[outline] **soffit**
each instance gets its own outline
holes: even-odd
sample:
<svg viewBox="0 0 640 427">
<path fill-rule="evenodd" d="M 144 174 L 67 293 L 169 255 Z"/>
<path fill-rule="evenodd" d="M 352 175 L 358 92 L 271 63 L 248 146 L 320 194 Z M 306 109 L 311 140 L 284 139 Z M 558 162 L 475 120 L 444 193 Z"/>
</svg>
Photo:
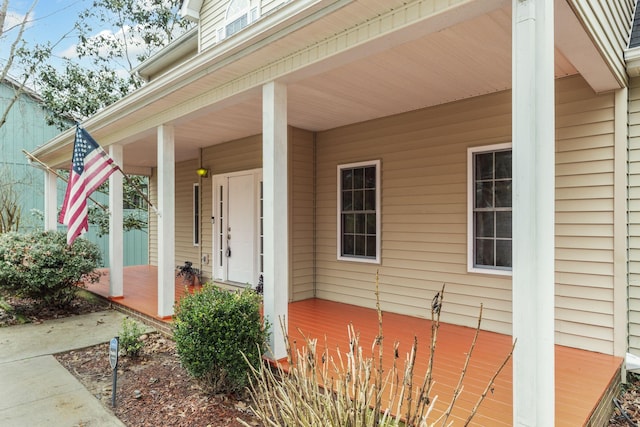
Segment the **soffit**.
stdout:
<svg viewBox="0 0 640 427">
<path fill-rule="evenodd" d="M 280 79 L 288 84 L 288 118 L 290 125 L 314 131 L 320 131 L 380 117 L 509 89 L 511 85 L 511 11 L 509 2 L 496 2 L 502 6 L 450 27 L 415 37 L 414 32 L 401 39 L 387 38 L 357 47 L 337 60 L 320 61 L 310 67 L 303 67 Z M 344 28 L 358 16 L 368 16 L 405 2 L 379 1 L 366 3 L 355 2 L 338 10 L 320 21 L 304 26 L 285 38 L 272 42 L 248 55 L 227 64 L 212 63 L 210 72 L 160 98 L 151 100 L 142 108 L 95 133 L 96 140 L 116 141 L 125 145 L 125 159 L 128 166 L 149 167 L 156 165 L 155 146 L 155 120 L 170 111 L 174 114 L 186 100 L 201 96 L 212 88 L 228 85 L 228 91 L 233 91 L 233 82 L 251 70 L 259 69 L 304 48 L 310 40 L 321 40 Z M 187 111 L 166 121 L 175 127 L 177 161 L 197 158 L 199 148 L 262 133 L 262 102 L 260 86 L 211 105 L 203 98 L 203 106 L 196 111 Z M 558 46 L 555 52 L 555 72 L 557 78 L 579 73 Z M 134 135 L 127 135 L 126 129 L 149 122 L 147 129 Z M 575 42 L 573 49 L 581 47 Z"/>
</svg>

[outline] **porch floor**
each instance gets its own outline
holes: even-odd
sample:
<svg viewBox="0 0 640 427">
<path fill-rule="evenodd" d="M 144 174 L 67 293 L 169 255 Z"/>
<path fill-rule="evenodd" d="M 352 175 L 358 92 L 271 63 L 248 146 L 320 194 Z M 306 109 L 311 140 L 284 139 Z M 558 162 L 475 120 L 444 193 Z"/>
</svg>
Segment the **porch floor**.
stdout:
<svg viewBox="0 0 640 427">
<path fill-rule="evenodd" d="M 555 355 L 556 371 L 556 426 L 574 426 L 585 425 L 620 374 L 622 358 L 556 345 Z M 298 348 L 305 343 L 300 331 L 309 337 L 318 338 L 318 349 L 323 348 L 325 340 L 331 352 L 338 348 L 344 353 L 348 347 L 347 325 L 351 322 L 360 334 L 360 343 L 366 355 L 378 332 L 377 314 L 375 310 L 319 299 L 310 299 L 289 304 L 289 333 Z M 481 331 L 465 377 L 464 388 L 453 413 L 454 425 L 461 425 L 493 374 L 510 350 L 511 336 Z M 434 411 L 439 412 L 445 409 L 456 385 L 474 334 L 474 329 L 441 323 L 434 362 L 434 395 L 438 396 Z M 419 340 L 414 383 L 421 382 L 428 363 L 430 332 L 430 320 L 385 312 L 383 318 L 385 358 L 385 371 L 388 371 L 393 360 L 393 342 L 399 342 L 400 366 L 409 350 L 415 334 Z M 144 265 L 124 268 L 124 297 L 111 300 L 116 304 L 122 305 L 157 320 L 157 267 Z M 512 426 L 512 367 L 510 361 L 497 378 L 492 392 L 488 394 L 471 425 L 492 426 Z M 108 298 L 109 287 L 108 270 L 99 283 L 89 285 L 87 290 Z M 186 288 L 177 281 L 176 288 L 176 301 L 184 294 Z"/>
</svg>

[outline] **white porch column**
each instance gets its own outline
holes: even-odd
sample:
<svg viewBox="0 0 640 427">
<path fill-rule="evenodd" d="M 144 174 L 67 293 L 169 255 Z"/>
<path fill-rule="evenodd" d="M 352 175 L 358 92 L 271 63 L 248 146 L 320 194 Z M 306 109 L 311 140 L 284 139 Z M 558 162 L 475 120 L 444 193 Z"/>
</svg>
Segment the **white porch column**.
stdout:
<svg viewBox="0 0 640 427">
<path fill-rule="evenodd" d="M 627 335 L 628 327 L 627 290 L 627 190 L 627 151 L 628 143 L 627 130 L 628 116 L 628 89 L 626 87 L 615 91 L 614 148 L 614 258 L 614 331 L 613 354 L 624 358 L 628 348 Z M 622 379 L 626 381 L 626 369 L 623 363 Z"/>
<path fill-rule="evenodd" d="M 121 297 L 124 295 L 123 290 L 123 261 L 124 257 L 123 230 L 123 175 L 119 172 L 115 172 L 109 176 L 109 210 L 110 214 L 109 227 L 109 257 L 110 261 L 109 270 L 109 277 L 110 281 L 109 294 L 110 297 Z M 123 147 L 120 145 L 113 145 L 109 146 L 109 154 L 116 164 L 123 166 Z"/>
<path fill-rule="evenodd" d="M 55 173 L 47 171 L 45 171 L 44 196 L 44 231 L 57 231 L 57 177 Z"/>
<path fill-rule="evenodd" d="M 512 106 L 513 144 L 513 335 L 517 340 L 513 363 L 513 404 L 514 426 L 553 426 L 555 419 L 554 366 L 554 247 L 555 171 L 554 30 L 553 0 L 512 0 L 513 30 L 512 52 L 513 94 Z"/>
<path fill-rule="evenodd" d="M 280 326 L 281 317 L 287 326 L 289 275 L 288 185 L 287 100 L 287 89 L 284 84 L 272 82 L 263 86 L 263 182 L 264 230 L 264 315 L 271 325 L 269 344 L 272 351 L 272 357 L 276 360 L 286 356 L 286 351 L 283 332 Z"/>
<path fill-rule="evenodd" d="M 174 314 L 173 307 L 175 297 L 175 249 L 174 245 L 175 231 L 175 151 L 174 130 L 172 126 L 162 125 L 157 128 L 157 155 L 158 175 L 157 180 L 158 198 L 157 203 L 159 212 L 157 237 L 158 245 L 158 317 L 168 317 Z"/>
</svg>

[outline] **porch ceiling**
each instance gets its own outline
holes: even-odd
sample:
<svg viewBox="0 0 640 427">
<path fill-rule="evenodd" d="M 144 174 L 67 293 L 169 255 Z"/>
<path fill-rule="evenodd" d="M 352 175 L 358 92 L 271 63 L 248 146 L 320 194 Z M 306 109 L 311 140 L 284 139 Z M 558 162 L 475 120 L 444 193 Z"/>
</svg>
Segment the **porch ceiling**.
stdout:
<svg viewBox="0 0 640 427">
<path fill-rule="evenodd" d="M 294 72 L 280 79 L 288 84 L 288 120 L 291 126 L 314 131 L 320 131 L 408 111 L 508 89 L 511 85 L 511 2 L 493 1 L 494 8 L 439 31 L 425 31 L 418 28 L 407 30 L 398 37 L 389 37 L 359 46 L 347 55 L 318 63 Z M 262 98 L 260 88 L 255 88 L 240 95 L 184 115 L 180 119 L 169 122 L 176 128 L 176 162 L 197 158 L 199 148 L 262 133 Z M 584 35 L 560 30 L 556 38 L 555 61 L 555 76 L 562 77 L 579 73 L 596 78 L 602 67 L 602 59 L 593 57 L 593 47 Z M 117 133 L 125 122 L 149 121 L 152 114 L 161 114 L 176 103 L 196 96 L 211 88 L 212 77 L 207 75 L 184 86 L 163 98 L 151 101 L 128 117 L 104 126 L 99 132 Z M 126 166 L 148 168 L 156 165 L 156 127 L 150 125 L 147 131 L 133 136 L 123 135 L 119 142 L 123 144 Z M 275 44 L 270 49 L 280 48 L 280 52 L 291 52 L 305 32 L 318 31 L 313 25 L 341 28 L 354 10 L 344 7 L 318 23 L 307 26 Z M 566 1 L 556 1 L 556 8 L 563 21 L 555 26 L 567 25 L 567 16 L 577 21 Z M 583 61 L 578 70 L 567 57 L 591 57 L 594 61 Z M 223 73 L 234 73 L 239 69 L 229 66 Z M 597 61 L 596 70 L 584 68 Z"/>
</svg>

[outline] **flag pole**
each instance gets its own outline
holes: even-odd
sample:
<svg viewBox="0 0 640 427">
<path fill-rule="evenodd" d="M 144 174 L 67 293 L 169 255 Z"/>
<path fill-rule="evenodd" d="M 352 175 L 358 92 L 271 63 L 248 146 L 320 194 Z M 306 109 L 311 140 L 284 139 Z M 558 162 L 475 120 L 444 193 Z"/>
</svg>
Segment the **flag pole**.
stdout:
<svg viewBox="0 0 640 427">
<path fill-rule="evenodd" d="M 63 176 L 33 155 L 24 149 L 20 150 L 31 160 L 35 161 L 42 166 L 48 171 L 55 174 L 58 178 L 62 179 L 66 183 L 68 183 L 68 179 Z M 109 213 L 109 209 L 105 206 L 99 202 L 98 202 L 90 196 L 88 198 L 95 204 L 101 208 L 106 212 Z"/>
<path fill-rule="evenodd" d="M 122 174 L 125 179 L 129 184 L 129 185 L 135 189 L 138 194 L 140 194 L 147 204 L 153 209 L 154 213 L 158 214 L 158 210 L 157 209 L 152 203 L 149 199 L 147 195 L 140 189 L 122 169 L 118 166 L 118 168 L 117 168 Z"/>
</svg>

